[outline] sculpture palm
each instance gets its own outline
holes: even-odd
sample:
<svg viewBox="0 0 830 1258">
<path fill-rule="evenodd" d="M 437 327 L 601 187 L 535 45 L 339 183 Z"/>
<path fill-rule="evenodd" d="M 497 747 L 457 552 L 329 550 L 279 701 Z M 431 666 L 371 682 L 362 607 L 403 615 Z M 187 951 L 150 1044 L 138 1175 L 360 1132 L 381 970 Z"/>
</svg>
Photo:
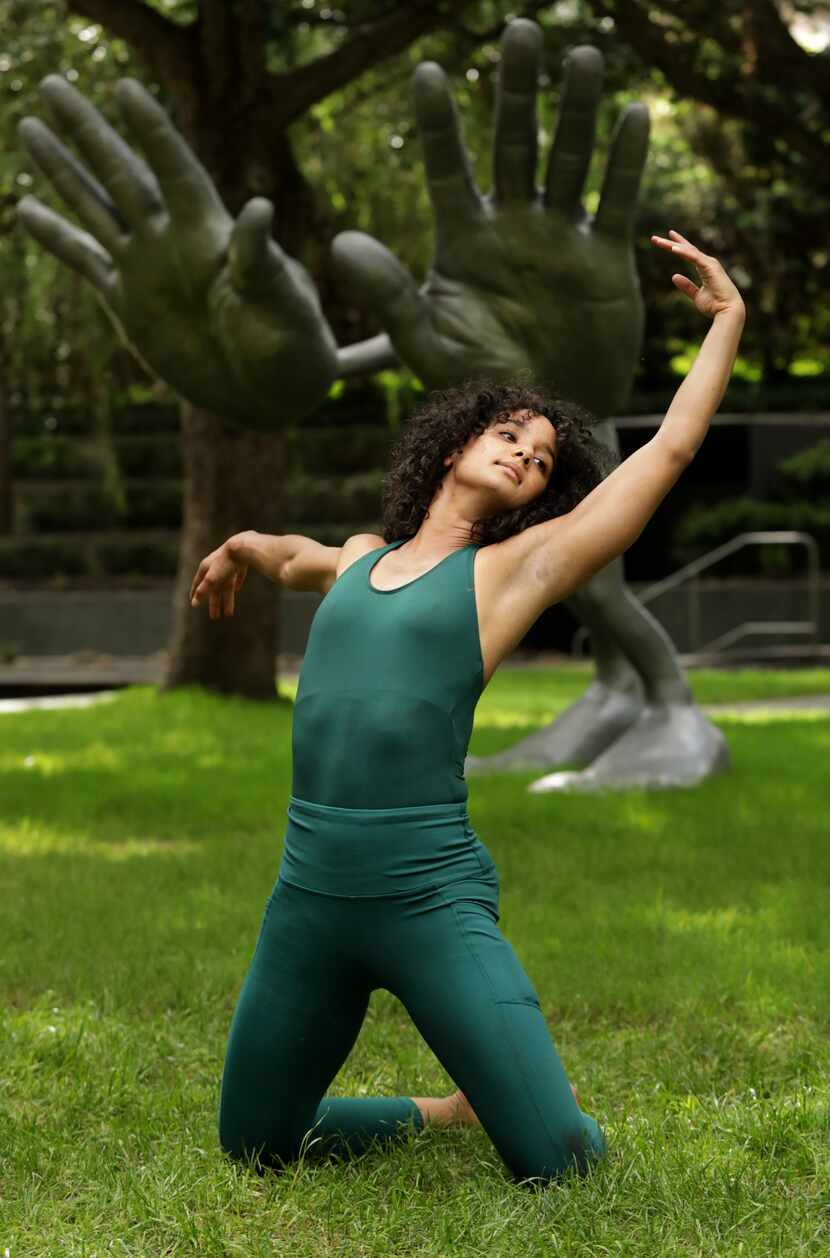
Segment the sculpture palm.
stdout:
<svg viewBox="0 0 830 1258">
<path fill-rule="evenodd" d="M 272 207 L 263 197 L 248 202 L 234 223 L 210 178 L 155 99 L 134 80 L 119 82 L 116 97 L 125 126 L 147 155 L 143 162 L 84 97 L 60 76 L 51 75 L 42 83 L 41 92 L 60 131 L 76 144 L 89 166 L 87 170 L 39 119 L 24 118 L 19 131 L 29 153 L 85 227 L 84 232 L 33 197 L 22 198 L 18 211 L 23 225 L 45 247 L 93 283 L 135 347 L 154 371 L 193 403 L 247 426 L 268 428 L 308 412 L 323 398 L 337 373 L 337 344 L 321 312 L 315 288 L 303 267 L 281 250 L 270 234 Z"/>
<path fill-rule="evenodd" d="M 623 403 L 629 391 L 642 337 L 643 311 L 631 240 L 638 184 L 647 151 L 648 116 L 644 106 L 632 105 L 624 114 L 614 140 L 597 216 L 590 218 L 580 201 L 593 147 L 593 120 L 602 79 L 602 57 L 593 47 L 576 48 L 568 62 L 563 104 L 544 189 L 536 188 L 536 79 L 541 31 L 533 22 L 513 21 L 505 35 L 494 145 L 494 190 L 482 197 L 474 186 L 446 77 L 435 63 L 423 63 L 415 73 L 415 105 L 435 219 L 435 255 L 422 289 L 384 245 L 359 232 L 342 233 L 333 244 L 335 261 L 347 290 L 374 310 L 403 361 L 431 387 L 443 387 L 475 375 L 509 379 L 524 371 L 603 417 Z"/>
</svg>

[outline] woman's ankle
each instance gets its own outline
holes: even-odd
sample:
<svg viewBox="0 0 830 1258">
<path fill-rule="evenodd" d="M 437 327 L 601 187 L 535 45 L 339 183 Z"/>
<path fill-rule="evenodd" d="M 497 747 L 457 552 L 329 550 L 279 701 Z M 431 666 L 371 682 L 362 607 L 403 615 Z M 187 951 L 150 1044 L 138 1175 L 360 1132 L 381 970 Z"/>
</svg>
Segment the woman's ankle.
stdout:
<svg viewBox="0 0 830 1258">
<path fill-rule="evenodd" d="M 424 1125 L 446 1126 L 453 1125 L 470 1125 L 477 1124 L 478 1120 L 463 1092 L 459 1090 L 448 1097 L 414 1097 L 410 1098 L 420 1111 Z"/>
</svg>

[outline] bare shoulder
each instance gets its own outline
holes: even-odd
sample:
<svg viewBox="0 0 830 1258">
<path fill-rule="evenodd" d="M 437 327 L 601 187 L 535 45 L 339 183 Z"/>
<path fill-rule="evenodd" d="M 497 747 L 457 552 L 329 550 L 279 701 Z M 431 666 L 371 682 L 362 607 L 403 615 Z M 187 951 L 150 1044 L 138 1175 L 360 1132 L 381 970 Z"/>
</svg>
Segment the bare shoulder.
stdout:
<svg viewBox="0 0 830 1258">
<path fill-rule="evenodd" d="M 379 535 L 367 533 L 353 535 L 346 540 L 340 550 L 336 571 L 331 584 L 353 563 L 366 554 L 387 544 L 385 539 Z"/>
<path fill-rule="evenodd" d="M 478 619 L 487 681 L 498 665 L 522 640 L 543 611 L 558 601 L 564 592 L 559 561 L 560 545 L 568 531 L 564 516 L 533 526 L 500 542 L 481 547 L 476 557 L 476 587 Z"/>
</svg>

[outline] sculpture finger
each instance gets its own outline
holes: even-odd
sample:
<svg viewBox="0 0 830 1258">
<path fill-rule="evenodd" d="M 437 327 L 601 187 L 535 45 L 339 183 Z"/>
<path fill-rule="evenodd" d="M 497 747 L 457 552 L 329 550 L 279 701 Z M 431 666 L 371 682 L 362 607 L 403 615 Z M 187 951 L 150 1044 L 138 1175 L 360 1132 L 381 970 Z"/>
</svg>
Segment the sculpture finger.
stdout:
<svg viewBox="0 0 830 1258">
<path fill-rule="evenodd" d="M 332 245 L 332 255 L 336 274 L 343 291 L 352 294 L 358 303 L 373 312 L 407 364 L 414 366 L 434 346 L 435 338 L 427 304 L 422 297 L 412 276 L 391 252 L 370 236 L 360 232 L 351 231 L 338 234 Z"/>
<path fill-rule="evenodd" d="M 146 220 L 163 212 L 164 206 L 159 186 L 151 170 L 130 148 L 92 105 L 60 75 L 50 75 L 41 83 L 41 92 L 53 116 L 65 135 L 75 142 L 131 229 L 141 228 Z"/>
<path fill-rule="evenodd" d="M 85 169 L 43 123 L 36 118 L 26 117 L 18 125 L 18 134 L 29 155 L 57 192 L 66 205 L 73 209 L 87 229 L 112 253 L 117 252 L 125 237 L 126 225 L 119 212 L 102 187 Z"/>
<path fill-rule="evenodd" d="M 585 45 L 575 48 L 566 59 L 564 81 L 556 132 L 549 159 L 546 183 L 546 203 L 570 217 L 577 213 L 590 164 L 594 140 L 596 116 L 605 66 L 602 55 L 595 47 Z"/>
<path fill-rule="evenodd" d="M 239 293 L 254 299 L 275 295 L 283 302 L 296 303 L 298 294 L 294 270 L 288 266 L 289 259 L 270 234 L 273 215 L 273 205 L 267 199 L 259 197 L 251 200 L 242 209 L 232 229 L 229 250 L 229 264 L 233 286 Z"/>
<path fill-rule="evenodd" d="M 139 143 L 160 185 L 168 210 L 174 218 L 191 217 L 218 210 L 225 215 L 224 208 L 211 178 L 162 107 L 135 79 L 122 79 L 116 87 L 116 98 L 122 115 L 131 133 Z"/>
<path fill-rule="evenodd" d="M 78 272 L 99 290 L 111 305 L 113 304 L 112 278 L 114 271 L 112 258 L 91 235 L 80 230 L 32 196 L 24 196 L 18 204 L 17 211 L 19 220 L 28 233 L 49 252 Z"/>
<path fill-rule="evenodd" d="M 414 102 L 418 129 L 422 144 L 429 192 L 436 218 L 436 228 L 439 238 L 448 228 L 463 230 L 466 223 L 478 218 L 482 210 L 481 201 L 475 186 L 470 161 L 461 136 L 457 113 L 446 76 L 437 63 L 425 62 L 418 66 L 413 81 Z"/>
<path fill-rule="evenodd" d="M 634 103 L 627 108 L 619 120 L 613 135 L 599 205 L 594 225 L 597 232 L 627 240 L 632 237 L 639 188 L 647 156 L 650 124 L 648 108 L 642 103 Z"/>
<path fill-rule="evenodd" d="M 499 202 L 526 202 L 534 198 L 536 193 L 537 135 L 536 96 L 542 38 L 541 28 L 527 19 L 517 19 L 510 23 L 502 39 L 501 62 L 497 91 L 494 145 L 494 195 Z"/>
</svg>

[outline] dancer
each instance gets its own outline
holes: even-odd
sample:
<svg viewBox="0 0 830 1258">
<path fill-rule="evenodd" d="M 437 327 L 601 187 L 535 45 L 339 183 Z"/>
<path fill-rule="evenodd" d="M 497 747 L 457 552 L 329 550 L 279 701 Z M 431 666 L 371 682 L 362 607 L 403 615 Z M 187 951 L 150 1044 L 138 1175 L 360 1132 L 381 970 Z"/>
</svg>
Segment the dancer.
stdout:
<svg viewBox="0 0 830 1258">
<path fill-rule="evenodd" d="M 283 860 L 234 1015 L 222 1082 L 219 1137 L 227 1152 L 279 1166 L 309 1152 L 356 1153 L 413 1125 L 480 1122 L 514 1176 L 549 1181 L 572 1167 L 582 1170 L 606 1151 L 598 1122 L 581 1110 L 549 1034 L 535 990 L 498 926 L 498 879 L 492 859 L 470 824 L 463 768 L 477 700 L 496 668 L 546 607 L 564 598 L 633 542 L 700 446 L 729 380 L 745 318 L 743 299 L 719 263 L 673 230 L 651 242 L 696 266 L 699 284 L 677 273 L 671 279 L 713 324 L 655 436 L 603 479 L 601 451 L 577 407 L 524 386 L 471 386 L 434 397 L 398 440 L 384 494 L 384 536 L 354 535 L 339 549 L 297 536 L 235 535 L 200 563 L 190 591 L 193 607 L 207 601 L 211 618 L 232 614 L 249 566 L 290 587 L 322 592 L 304 655 L 293 719 L 293 777 Z M 373 989 L 394 992 L 459 1089 L 448 1098 L 326 1096 L 326 1092 L 355 1042 Z"/>
</svg>

